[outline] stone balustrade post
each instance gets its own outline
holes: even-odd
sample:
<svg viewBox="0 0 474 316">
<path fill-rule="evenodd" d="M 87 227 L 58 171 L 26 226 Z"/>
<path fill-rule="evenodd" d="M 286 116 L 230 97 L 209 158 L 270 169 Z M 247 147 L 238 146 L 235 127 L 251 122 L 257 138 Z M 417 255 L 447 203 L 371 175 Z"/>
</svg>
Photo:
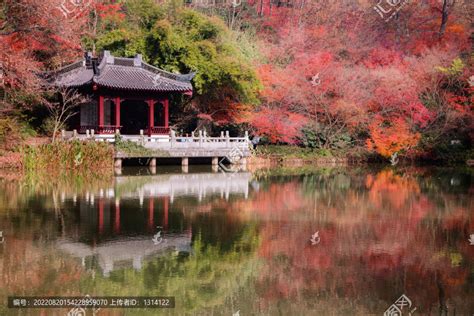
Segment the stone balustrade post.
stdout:
<svg viewBox="0 0 474 316">
<path fill-rule="evenodd" d="M 114 167 L 117 168 L 122 168 L 122 159 L 120 158 L 115 158 L 114 163 Z"/>
<path fill-rule="evenodd" d="M 182 157 L 182 161 L 180 162 L 182 162 L 182 166 L 188 166 L 189 164 L 189 162 L 188 157 Z"/>
<path fill-rule="evenodd" d="M 173 148 L 176 141 L 176 132 L 174 130 L 170 130 L 171 140 L 171 148 Z"/>
</svg>

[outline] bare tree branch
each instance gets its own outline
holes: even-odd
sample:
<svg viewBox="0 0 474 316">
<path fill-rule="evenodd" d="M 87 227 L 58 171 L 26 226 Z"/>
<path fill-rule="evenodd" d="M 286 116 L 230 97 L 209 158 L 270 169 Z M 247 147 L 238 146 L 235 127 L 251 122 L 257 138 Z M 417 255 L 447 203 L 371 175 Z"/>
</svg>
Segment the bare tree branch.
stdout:
<svg viewBox="0 0 474 316">
<path fill-rule="evenodd" d="M 73 116 L 78 113 L 76 109 L 79 105 L 88 101 L 89 99 L 81 94 L 77 91 L 73 89 L 61 88 L 56 89 L 51 92 L 56 96 L 51 100 L 45 100 L 44 103 L 50 114 L 50 116 L 53 122 L 52 142 L 56 142 L 56 137 L 59 131 L 66 123 Z"/>
</svg>

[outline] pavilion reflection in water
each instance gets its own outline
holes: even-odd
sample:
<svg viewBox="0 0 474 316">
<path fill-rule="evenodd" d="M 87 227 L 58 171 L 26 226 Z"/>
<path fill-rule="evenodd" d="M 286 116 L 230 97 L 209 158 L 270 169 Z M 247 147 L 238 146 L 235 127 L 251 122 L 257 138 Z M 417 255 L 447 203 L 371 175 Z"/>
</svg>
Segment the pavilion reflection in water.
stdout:
<svg viewBox="0 0 474 316">
<path fill-rule="evenodd" d="M 97 246 L 79 242 L 73 242 L 66 240 L 58 240 L 58 249 L 80 259 L 83 266 L 86 266 L 86 258 L 95 258 L 104 276 L 108 277 L 113 270 L 132 266 L 136 271 L 142 268 L 143 262 L 149 259 L 164 255 L 171 251 L 175 251 L 189 253 L 191 252 L 191 232 L 188 234 L 174 234 L 166 236 L 161 243 L 155 244 L 151 238 L 147 236 L 146 237 L 128 238 L 121 240 L 107 242 L 97 245 Z"/>
<path fill-rule="evenodd" d="M 94 262 L 93 266 L 99 268 L 104 276 L 109 276 L 111 271 L 126 267 L 132 267 L 137 270 L 141 269 L 144 261 L 167 254 L 171 251 L 191 253 L 192 233 L 191 223 L 185 219 L 182 211 L 170 210 L 177 197 L 195 198 L 200 202 L 204 199 L 228 199 L 232 195 L 248 198 L 251 173 L 197 173 L 195 174 L 173 174 L 150 176 L 126 176 L 116 177 L 112 187 L 103 187 L 93 192 L 87 191 L 81 195 L 74 194 L 70 197 L 79 215 L 79 232 L 67 234 L 57 242 L 58 249 L 79 259 L 85 268 L 87 262 Z M 163 234 L 162 242 L 153 241 L 153 237 L 159 231 Z M 179 218 L 170 225 L 170 213 Z M 61 194 L 64 200 L 69 197 L 65 194 Z"/>
</svg>

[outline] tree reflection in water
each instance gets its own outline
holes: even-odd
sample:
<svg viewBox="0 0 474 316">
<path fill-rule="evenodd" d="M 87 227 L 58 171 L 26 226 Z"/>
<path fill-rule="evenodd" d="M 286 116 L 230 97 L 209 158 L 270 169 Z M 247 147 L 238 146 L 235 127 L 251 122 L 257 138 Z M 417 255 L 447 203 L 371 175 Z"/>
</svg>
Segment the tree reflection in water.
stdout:
<svg viewBox="0 0 474 316">
<path fill-rule="evenodd" d="M 426 169 L 394 169 L 376 170 L 352 168 L 280 171 L 272 170 L 267 173 L 228 175 L 209 173 L 171 174 L 143 177 L 128 176 L 111 179 L 69 181 L 65 178 L 31 178 L 26 182 L 0 182 L 0 218 L 5 242 L 0 248 L 1 298 L 11 295 L 176 295 L 176 309 L 162 312 L 172 314 L 230 315 L 239 309 L 242 315 L 259 314 L 381 314 L 402 294 L 407 294 L 420 314 L 434 314 L 445 311 L 462 315 L 473 311 L 473 265 L 474 247 L 468 242 L 469 234 L 474 232 L 472 190 L 472 174 L 466 171 Z M 101 310 L 101 314 L 152 315 L 156 311 L 122 310 Z M 157 244 L 152 241 L 158 225 L 162 231 L 163 242 Z M 309 240 L 317 230 L 320 238 L 316 247 Z M 14 313 L 2 306 L 0 314 Z"/>
</svg>

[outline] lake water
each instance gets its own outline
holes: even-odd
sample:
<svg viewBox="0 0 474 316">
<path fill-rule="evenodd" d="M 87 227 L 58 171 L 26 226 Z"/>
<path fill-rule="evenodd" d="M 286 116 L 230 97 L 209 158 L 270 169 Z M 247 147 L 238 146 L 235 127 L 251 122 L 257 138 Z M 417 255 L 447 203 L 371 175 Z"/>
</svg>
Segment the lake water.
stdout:
<svg viewBox="0 0 474 316">
<path fill-rule="evenodd" d="M 391 312 L 398 308 L 408 315 L 474 315 L 474 247 L 469 240 L 474 231 L 474 172 L 467 169 L 353 167 L 345 168 L 272 169 L 253 173 L 220 173 L 206 167 L 190 166 L 188 174 L 181 172 L 181 168 L 165 167 L 152 176 L 147 169 L 125 169 L 120 177 L 29 176 L 19 181 L 0 180 L 0 315 L 66 315 L 70 309 L 10 309 L 6 307 L 7 296 L 175 296 L 175 309 L 99 309 L 97 315 L 365 315 L 399 315 Z"/>
</svg>

